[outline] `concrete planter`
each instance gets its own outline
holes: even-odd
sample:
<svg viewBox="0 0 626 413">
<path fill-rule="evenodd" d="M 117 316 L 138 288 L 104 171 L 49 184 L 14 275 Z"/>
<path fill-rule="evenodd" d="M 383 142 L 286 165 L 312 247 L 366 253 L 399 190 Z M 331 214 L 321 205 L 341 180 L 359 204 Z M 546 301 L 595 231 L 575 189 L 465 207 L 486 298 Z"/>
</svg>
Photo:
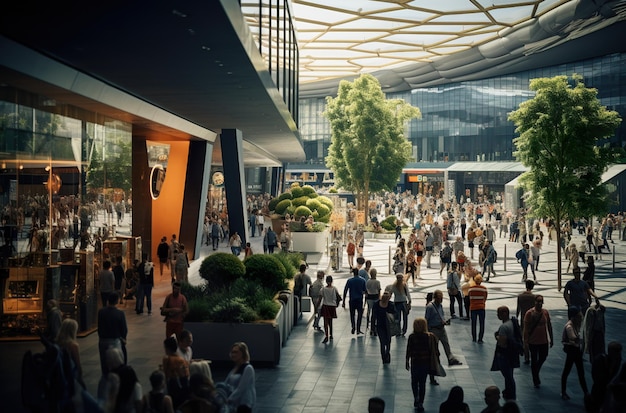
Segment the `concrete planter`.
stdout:
<svg viewBox="0 0 626 413">
<path fill-rule="evenodd" d="M 323 253 L 326 249 L 329 242 L 329 231 L 325 231 L 321 232 L 291 232 L 292 246 L 293 250 L 298 252 L 309 253 L 314 252 L 319 253 Z"/>
<path fill-rule="evenodd" d="M 375 233 L 373 232 L 367 231 L 363 231 L 364 239 L 374 239 L 375 237 Z"/>
<path fill-rule="evenodd" d="M 285 324 L 282 319 L 285 315 L 284 307 L 280 308 L 277 318 L 274 322 L 244 323 L 239 324 L 204 322 L 186 322 L 185 327 L 194 335 L 194 358 L 206 359 L 216 362 L 225 362 L 230 361 L 229 353 L 233 343 L 243 341 L 248 345 L 252 362 L 265 363 L 275 365 L 279 363 L 282 344 L 280 326 Z"/>
<path fill-rule="evenodd" d="M 374 235 L 375 239 L 394 239 L 395 237 L 395 232 L 393 233 L 377 233 Z"/>
</svg>

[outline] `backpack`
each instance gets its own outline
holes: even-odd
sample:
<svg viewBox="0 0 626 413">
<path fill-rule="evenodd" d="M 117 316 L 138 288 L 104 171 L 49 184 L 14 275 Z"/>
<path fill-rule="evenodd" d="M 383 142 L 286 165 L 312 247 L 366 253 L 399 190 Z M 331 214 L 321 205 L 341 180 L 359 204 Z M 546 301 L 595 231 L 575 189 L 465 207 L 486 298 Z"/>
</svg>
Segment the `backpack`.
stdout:
<svg viewBox="0 0 626 413">
<path fill-rule="evenodd" d="M 452 248 L 448 246 L 444 247 L 441 253 L 441 258 L 445 260 L 448 259 L 450 259 L 452 254 Z"/>
<path fill-rule="evenodd" d="M 524 356 L 523 344 L 523 340 L 520 326 L 517 317 L 510 317 L 513 325 L 513 334 L 512 341 L 508 345 L 512 356 Z"/>
<path fill-rule="evenodd" d="M 30 410 L 43 412 L 70 411 L 74 410 L 72 398 L 75 391 L 75 384 L 71 361 L 69 353 L 42 336 L 41 340 L 45 347 L 45 351 L 41 353 L 34 353 L 30 350 L 24 354 L 22 362 L 21 394 L 23 406 Z"/>
</svg>

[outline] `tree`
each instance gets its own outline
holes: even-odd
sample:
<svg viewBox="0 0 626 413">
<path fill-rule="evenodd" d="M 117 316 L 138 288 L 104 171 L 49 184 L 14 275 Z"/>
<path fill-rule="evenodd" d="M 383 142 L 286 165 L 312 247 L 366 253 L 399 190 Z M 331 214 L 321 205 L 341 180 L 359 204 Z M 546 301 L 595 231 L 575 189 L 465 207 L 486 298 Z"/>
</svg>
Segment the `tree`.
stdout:
<svg viewBox="0 0 626 413">
<path fill-rule="evenodd" d="M 326 159 L 326 164 L 334 173 L 338 186 L 356 193 L 357 210 L 365 211 L 370 192 L 393 189 L 403 168 L 410 159 L 412 147 L 404 135 L 404 125 L 409 119 L 422 117 L 419 109 L 399 99 L 386 99 L 378 80 L 372 75 L 364 74 L 353 82 L 340 81 L 337 98 L 327 97 L 327 107 L 324 115 L 329 119 L 331 127 L 331 142 Z"/>
<path fill-rule="evenodd" d="M 514 141 L 517 150 L 515 156 L 529 170 L 520 176 L 520 183 L 525 192 L 525 201 L 532 216 L 552 218 L 556 227 L 557 245 L 561 245 L 560 225 L 562 221 L 606 212 L 607 192 L 600 179 L 609 164 L 617 159 L 618 150 L 603 144 L 602 140 L 613 135 L 621 120 L 617 112 L 609 110 L 601 105 L 597 97 L 597 90 L 585 87 L 580 76 L 574 75 L 570 78 L 562 76 L 530 80 L 530 89 L 535 91 L 535 97 L 520 104 L 519 108 L 509 114 L 509 120 L 514 122 L 519 136 Z M 561 290 L 561 249 L 557 247 L 557 259 L 558 289 Z"/>
</svg>

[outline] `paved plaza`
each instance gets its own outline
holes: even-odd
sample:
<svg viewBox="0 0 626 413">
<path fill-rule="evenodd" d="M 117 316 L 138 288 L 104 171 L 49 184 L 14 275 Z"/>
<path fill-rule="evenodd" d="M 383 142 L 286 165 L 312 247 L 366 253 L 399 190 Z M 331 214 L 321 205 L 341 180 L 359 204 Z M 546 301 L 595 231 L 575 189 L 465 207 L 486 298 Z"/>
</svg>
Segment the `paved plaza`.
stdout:
<svg viewBox="0 0 626 413">
<path fill-rule="evenodd" d="M 382 397 L 387 404 L 386 412 L 412 412 L 413 404 L 409 372 L 404 369 L 406 338 L 392 338 L 391 364 L 381 364 L 378 341 L 374 336 L 350 334 L 349 311 L 339 308 L 335 323 L 334 340 L 326 345 L 322 344 L 323 335 L 312 328 L 309 313 L 305 313 L 282 349 L 280 364 L 275 367 L 256 366 L 258 404 L 255 412 L 367 412 L 367 400 L 373 396 Z M 440 386 L 427 385 L 425 404 L 426 412 L 436 412 L 454 385 L 462 386 L 472 413 L 484 409 L 483 390 L 494 383 L 502 389 L 504 381 L 499 372 L 490 372 L 495 346 L 493 335 L 500 323 L 494 312 L 499 305 L 507 305 L 515 312 L 517 295 L 525 289 L 521 279 L 521 268 L 513 256 L 520 246 L 501 238 L 494 243 L 498 253 L 497 276 L 486 284 L 488 291 L 485 344 L 471 342 L 470 322 L 454 318 L 447 330 L 453 352 L 464 364 L 446 368 L 447 377 L 439 379 Z M 556 246 L 545 239 L 537 276 L 540 284 L 534 290 L 545 297 L 544 309 L 550 310 L 556 341 L 541 372 L 542 384 L 540 390 L 533 387 L 529 366 L 523 365 L 515 371 L 518 402 L 523 412 L 571 413 L 583 411 L 582 394 L 574 371 L 569 375 L 568 392 L 572 398 L 569 402 L 560 399 L 560 377 L 565 357 L 560 341 L 562 329 L 566 321 L 566 305 L 556 286 Z M 616 240 L 611 246 L 615 251 L 615 263 L 612 254 L 604 254 L 596 267 L 596 291 L 606 308 L 606 342 L 616 340 L 626 344 L 626 330 L 621 325 L 626 314 L 626 242 Z M 161 364 L 165 326 L 157 310 L 154 316 L 134 314 L 134 300 L 123 305 L 129 325 L 128 348 L 129 362 L 136 370 L 146 393 L 149 389 L 149 374 Z M 12 406 L 7 411 L 22 412 L 20 397 L 20 369 L 22 356 L 26 350 L 41 351 L 42 347 L 38 341 L 0 342 L 0 388 L 5 406 Z M 440 280 L 438 258 L 434 258 L 432 270 L 422 266 L 422 278 L 416 287 L 410 287 L 413 304 L 409 317 L 410 324 L 415 317 L 424 316 L 425 294 L 439 288 L 445 292 L 445 278 Z M 370 239 L 365 242 L 364 257 L 372 261 L 382 285 L 392 284 L 394 277 L 389 274 L 391 252 L 395 244 L 393 239 Z M 91 393 L 95 395 L 100 374 L 97 333 L 79 339 L 85 381 Z M 345 254 L 341 271 L 331 270 L 328 257 L 325 253 L 317 264 L 311 264 L 308 273 L 313 277 L 319 268 L 335 277 L 335 284 L 341 292 L 349 275 Z M 158 310 L 170 288 L 168 272 L 161 279 L 157 267 L 155 271 L 154 306 Z M 190 269 L 190 282 L 199 283 L 198 269 L 202 258 L 212 252 L 211 248 L 204 246 L 201 257 L 193 262 Z M 216 381 L 223 379 L 228 371 L 229 365 L 213 365 L 213 376 Z M 254 253 L 262 252 L 261 237 L 254 237 L 251 242 Z M 592 384 L 590 363 L 585 362 L 588 386 Z M 448 296 L 444 294 L 444 310 L 448 311 Z M 219 250 L 228 253 L 227 245 L 222 243 Z M 574 240 L 579 245 L 581 236 L 575 235 Z M 573 276 L 565 274 L 563 284 Z M 194 347 L 202 347 L 202 342 L 195 342 Z"/>
</svg>

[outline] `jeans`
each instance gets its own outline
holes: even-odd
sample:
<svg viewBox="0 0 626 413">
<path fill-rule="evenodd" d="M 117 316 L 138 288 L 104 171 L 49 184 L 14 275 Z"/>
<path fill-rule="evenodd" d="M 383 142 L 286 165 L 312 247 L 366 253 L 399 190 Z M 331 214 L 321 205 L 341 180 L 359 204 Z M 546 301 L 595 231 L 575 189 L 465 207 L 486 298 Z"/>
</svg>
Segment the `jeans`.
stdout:
<svg viewBox="0 0 626 413">
<path fill-rule="evenodd" d="M 349 301 L 350 316 L 351 325 L 353 330 L 356 328 L 359 332 L 361 329 L 363 314 L 363 299 L 358 299 Z M 359 314 L 358 315 L 355 321 L 355 315 Z M 354 324 L 356 320 L 356 325 Z"/>
<path fill-rule="evenodd" d="M 366 319 L 369 324 L 370 329 L 371 333 L 376 331 L 375 318 L 372 309 L 377 299 L 368 299 L 366 300 L 367 304 L 367 308 Z"/>
<path fill-rule="evenodd" d="M 455 305 L 455 299 L 458 303 L 459 311 L 459 316 L 463 318 L 463 300 L 460 289 L 456 295 L 449 294 L 450 304 L 450 314 L 452 315 L 456 314 L 454 309 Z"/>
<path fill-rule="evenodd" d="M 473 341 L 476 341 L 476 324 L 478 319 L 480 325 L 478 337 L 478 340 L 481 341 L 483 340 L 485 328 L 485 310 L 483 309 L 481 310 L 471 310 L 471 323 L 472 337 Z"/>
<path fill-rule="evenodd" d="M 543 344 L 529 344 L 531 367 L 533 382 L 534 386 L 541 384 L 539 376 L 540 369 L 547 358 L 549 350 L 549 343 Z"/>
<path fill-rule="evenodd" d="M 405 334 L 407 330 L 408 319 L 407 302 L 395 302 L 395 316 L 396 320 L 400 325 L 403 334 Z"/>
<path fill-rule="evenodd" d="M 151 292 L 154 285 L 148 284 L 138 284 L 138 295 L 137 299 L 136 312 L 139 314 L 143 313 L 144 301 L 145 298 L 149 315 L 152 311 L 152 301 Z"/>
<path fill-rule="evenodd" d="M 425 387 L 428 370 L 428 367 L 423 365 L 419 365 L 413 362 L 411 364 L 411 386 L 414 398 L 414 404 L 416 407 L 423 404 L 425 396 Z"/>
</svg>

